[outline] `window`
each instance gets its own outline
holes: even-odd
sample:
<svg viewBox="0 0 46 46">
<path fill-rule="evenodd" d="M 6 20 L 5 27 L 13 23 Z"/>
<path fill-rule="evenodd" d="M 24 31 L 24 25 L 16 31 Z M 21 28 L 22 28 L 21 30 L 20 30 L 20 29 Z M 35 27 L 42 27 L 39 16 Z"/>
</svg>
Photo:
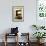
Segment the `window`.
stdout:
<svg viewBox="0 0 46 46">
<path fill-rule="evenodd" d="M 37 3 L 37 12 L 39 17 L 46 17 L 46 0 L 38 0 Z"/>
<path fill-rule="evenodd" d="M 46 25 L 46 0 L 37 0 L 37 5 L 36 3 L 37 11 L 36 20 L 36 24 L 39 25 Z"/>
</svg>

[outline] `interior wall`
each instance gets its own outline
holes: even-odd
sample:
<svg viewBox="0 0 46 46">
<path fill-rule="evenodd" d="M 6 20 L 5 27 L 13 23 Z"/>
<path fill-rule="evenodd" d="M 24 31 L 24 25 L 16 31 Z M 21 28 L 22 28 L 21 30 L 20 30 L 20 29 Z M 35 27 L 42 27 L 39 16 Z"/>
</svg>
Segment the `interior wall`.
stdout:
<svg viewBox="0 0 46 46">
<path fill-rule="evenodd" d="M 11 27 L 15 27 L 18 26 L 20 30 L 18 31 L 24 32 L 28 32 L 32 30 L 29 30 L 29 28 L 32 24 L 36 24 L 36 0 L 35 1 L 33 0 L 9 0 L 11 1 L 7 0 L 8 1 L 4 0 L 2 1 L 4 2 L 0 1 L 0 30 L 1 30 L 0 34 L 4 32 L 3 30 Z M 24 21 L 22 22 L 12 22 L 12 6 L 24 6 Z"/>
<path fill-rule="evenodd" d="M 0 34 L 2 34 L 6 32 L 7 31 L 8 32 L 10 31 L 6 30 L 12 27 L 19 27 L 19 32 L 26 32 L 24 33 L 29 32 L 31 35 L 32 36 L 33 29 L 32 31 L 31 26 L 32 24 L 36 24 L 36 0 L 0 0 Z M 24 21 L 22 22 L 12 22 L 12 6 L 24 6 Z"/>
</svg>

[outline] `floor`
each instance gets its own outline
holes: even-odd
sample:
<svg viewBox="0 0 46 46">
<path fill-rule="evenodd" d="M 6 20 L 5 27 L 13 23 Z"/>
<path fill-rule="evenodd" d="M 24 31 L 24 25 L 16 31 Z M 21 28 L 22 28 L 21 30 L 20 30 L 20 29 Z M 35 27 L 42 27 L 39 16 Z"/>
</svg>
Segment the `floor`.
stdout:
<svg viewBox="0 0 46 46">
<path fill-rule="evenodd" d="M 15 46 L 15 43 L 8 43 L 8 45 L 6 46 Z M 33 43 L 29 43 L 32 45 L 29 46 L 37 46 L 37 44 L 32 42 Z M 2 44 L 0 41 L 0 46 L 4 46 L 4 45 L 3 41 Z M 46 46 L 46 43 L 43 43 L 45 44 L 40 46 Z M 22 45 L 20 46 L 24 46 L 26 45 Z"/>
</svg>

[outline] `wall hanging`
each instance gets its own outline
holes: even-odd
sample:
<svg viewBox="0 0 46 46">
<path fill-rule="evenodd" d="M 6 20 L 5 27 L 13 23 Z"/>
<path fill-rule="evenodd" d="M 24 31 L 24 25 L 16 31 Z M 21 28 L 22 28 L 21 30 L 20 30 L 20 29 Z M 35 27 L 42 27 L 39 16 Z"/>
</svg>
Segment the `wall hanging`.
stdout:
<svg viewBox="0 0 46 46">
<path fill-rule="evenodd" d="M 13 6 L 12 9 L 12 21 L 15 22 L 20 22 L 24 21 L 24 6 Z"/>
</svg>

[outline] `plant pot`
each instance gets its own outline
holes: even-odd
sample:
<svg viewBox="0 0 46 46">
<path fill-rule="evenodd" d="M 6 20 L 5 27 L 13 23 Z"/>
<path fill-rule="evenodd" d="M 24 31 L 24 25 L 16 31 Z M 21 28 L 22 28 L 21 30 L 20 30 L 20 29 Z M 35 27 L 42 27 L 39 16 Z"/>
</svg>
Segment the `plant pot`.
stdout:
<svg viewBox="0 0 46 46">
<path fill-rule="evenodd" d="M 44 42 L 45 39 L 38 39 L 37 42 L 38 43 L 40 44 Z"/>
<path fill-rule="evenodd" d="M 40 43 L 40 39 L 37 39 L 37 43 Z"/>
</svg>

